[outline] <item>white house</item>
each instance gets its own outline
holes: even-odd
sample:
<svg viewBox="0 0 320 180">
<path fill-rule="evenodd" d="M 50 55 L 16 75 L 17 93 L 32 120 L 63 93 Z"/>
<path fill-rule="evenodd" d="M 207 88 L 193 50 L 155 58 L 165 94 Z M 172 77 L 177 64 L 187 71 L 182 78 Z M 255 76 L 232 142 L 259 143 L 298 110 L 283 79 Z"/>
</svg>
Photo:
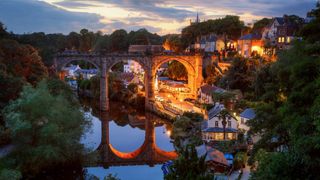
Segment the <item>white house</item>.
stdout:
<svg viewBox="0 0 320 180">
<path fill-rule="evenodd" d="M 252 108 L 248 108 L 246 109 L 241 113 L 240 114 L 240 118 L 239 129 L 244 129 L 242 130 L 248 131 L 249 129 L 249 128 L 246 124 L 247 121 L 253 119 L 255 117 L 255 113 L 253 109 Z"/>
<path fill-rule="evenodd" d="M 223 122 L 224 118 L 222 114 L 221 114 L 224 109 L 225 109 L 224 105 L 218 103 L 217 102 L 213 108 L 209 110 L 208 115 L 207 127 L 203 127 L 202 134 L 203 140 L 208 141 L 232 140 L 237 140 L 238 125 L 238 121 L 231 114 L 227 113 L 225 117 L 226 123 L 225 127 L 224 129 Z M 226 139 L 224 139 L 224 130 L 226 134 Z"/>
<path fill-rule="evenodd" d="M 200 100 L 199 98 L 199 100 L 201 103 L 210 104 L 214 103 L 213 100 L 212 95 L 215 93 L 221 93 L 225 92 L 225 90 L 216 86 L 212 86 L 207 84 L 202 86 L 201 86 L 198 93 L 199 95 Z"/>
<path fill-rule="evenodd" d="M 139 74 L 143 74 L 144 72 L 144 70 L 141 65 L 137 62 L 132 60 L 128 60 L 128 63 L 124 65 L 124 73 L 130 73 Z"/>
<path fill-rule="evenodd" d="M 76 71 L 81 69 L 79 65 L 70 65 L 70 66 L 63 68 L 64 69 L 62 70 L 66 72 L 66 76 L 69 77 L 75 77 L 76 75 Z"/>
<path fill-rule="evenodd" d="M 86 79 L 91 79 L 92 77 L 97 75 L 98 74 L 98 70 L 96 69 L 78 69 L 75 73 L 75 75 L 80 76 L 81 74 L 83 78 Z"/>
</svg>

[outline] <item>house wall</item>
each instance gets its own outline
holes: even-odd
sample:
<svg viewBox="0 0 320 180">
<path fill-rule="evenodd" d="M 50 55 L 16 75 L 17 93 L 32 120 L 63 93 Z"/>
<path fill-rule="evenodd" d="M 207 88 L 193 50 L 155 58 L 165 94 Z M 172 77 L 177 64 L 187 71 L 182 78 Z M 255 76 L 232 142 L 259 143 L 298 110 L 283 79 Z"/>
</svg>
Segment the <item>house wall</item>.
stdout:
<svg viewBox="0 0 320 180">
<path fill-rule="evenodd" d="M 199 90 L 200 96 L 200 102 L 203 103 L 208 104 L 212 104 L 213 102 L 212 96 L 201 92 L 201 90 Z"/>
<path fill-rule="evenodd" d="M 215 127 L 223 128 L 222 121 L 223 120 L 221 120 L 216 116 L 214 117 L 213 118 L 208 120 L 208 128 L 213 127 Z M 231 123 L 231 128 L 236 129 L 238 129 L 238 121 L 234 118 L 232 117 L 228 118 L 227 116 L 227 123 L 226 128 L 230 128 L 228 124 L 229 120 Z M 216 126 L 216 122 L 219 122 L 217 124 L 219 125 L 217 126 Z"/>
</svg>

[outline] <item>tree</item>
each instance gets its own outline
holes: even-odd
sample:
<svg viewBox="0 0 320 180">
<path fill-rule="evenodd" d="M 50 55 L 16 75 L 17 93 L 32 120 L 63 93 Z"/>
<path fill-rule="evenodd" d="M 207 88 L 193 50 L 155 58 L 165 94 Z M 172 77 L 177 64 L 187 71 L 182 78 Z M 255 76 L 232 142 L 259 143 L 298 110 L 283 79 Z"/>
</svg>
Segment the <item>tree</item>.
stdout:
<svg viewBox="0 0 320 180">
<path fill-rule="evenodd" d="M 75 106 L 65 99 L 65 95 L 61 94 L 56 95 L 52 95 L 49 90 L 46 82 L 42 81 L 37 87 L 25 86 L 21 94 L 20 98 L 14 101 L 4 109 L 4 114 L 6 125 L 11 131 L 12 139 L 15 148 L 1 163 L 0 168 L 5 162 L 7 167 L 21 171 L 25 178 L 30 178 L 35 176 L 44 171 L 50 172 L 50 169 L 58 168 L 63 171 L 64 165 L 72 163 L 76 167 L 76 163 L 81 163 L 81 156 L 84 151 L 84 147 L 80 143 L 80 138 L 89 122 L 84 117 L 78 106 Z"/>
<path fill-rule="evenodd" d="M 254 145 L 255 153 L 261 149 L 268 152 L 263 159 L 258 159 L 258 169 L 252 174 L 252 179 L 276 179 L 281 176 L 284 179 L 316 179 L 320 175 L 318 170 L 320 160 L 318 143 L 320 139 L 319 123 L 320 81 L 319 69 L 320 61 L 320 56 L 310 51 L 310 47 L 320 49 L 317 45 L 304 42 L 297 42 L 291 49 L 280 54 L 278 61 L 273 64 L 267 69 L 266 74 L 271 74 L 270 79 L 265 79 L 259 87 L 265 86 L 266 90 L 260 91 L 261 95 L 259 99 L 261 102 L 256 109 L 256 117 L 252 120 L 248 121 L 251 133 L 260 134 L 262 138 Z M 254 153 L 254 157 L 259 156 Z"/>
<path fill-rule="evenodd" d="M 211 64 L 207 66 L 205 70 L 206 74 L 205 82 L 208 84 L 213 85 L 217 83 L 221 78 L 222 77 L 221 74 L 220 70 L 217 68 L 215 64 Z"/>
<path fill-rule="evenodd" d="M 301 34 L 303 38 L 312 43 L 320 41 L 320 3 L 318 0 L 316 7 L 316 9 L 314 9 L 308 13 L 308 15 L 310 18 L 314 18 L 311 22 L 304 26 L 305 27 L 301 30 Z"/>
<path fill-rule="evenodd" d="M 227 117 L 231 116 L 230 115 L 229 112 L 225 109 L 224 109 L 219 113 L 218 117 L 220 121 L 221 120 L 223 127 L 223 135 L 225 141 L 226 139 L 226 133 Z"/>
<path fill-rule="evenodd" d="M 110 36 L 111 44 L 111 51 L 114 52 L 123 52 L 127 50 L 128 48 L 127 32 L 125 30 L 121 29 L 122 30 L 117 30 L 113 32 Z"/>
<path fill-rule="evenodd" d="M 238 58 L 235 58 L 231 65 L 231 66 L 223 78 L 219 82 L 221 86 L 228 89 L 228 88 L 233 89 L 239 89 L 243 92 L 242 93 L 251 91 L 251 86 L 250 86 L 254 78 L 254 73 L 255 67 L 256 66 L 252 65 L 254 60 L 250 60 L 242 58 L 236 57 Z"/>
<path fill-rule="evenodd" d="M 0 22 L 0 39 L 4 38 L 8 36 L 8 32 L 7 34 L 6 29 L 3 23 Z"/>
<path fill-rule="evenodd" d="M 170 169 L 170 173 L 166 175 L 165 174 L 165 179 L 168 180 L 180 180 L 193 179 L 210 180 L 214 178 L 214 176 L 208 169 L 205 160 L 206 155 L 202 156 L 203 157 L 198 157 L 197 152 L 194 145 L 188 145 L 188 146 L 181 148 L 179 152 L 179 157 L 175 160 L 173 161 L 173 165 L 169 167 Z"/>
<path fill-rule="evenodd" d="M 188 79 L 188 74 L 187 70 L 183 64 L 175 60 L 170 62 L 167 69 L 167 73 L 169 78 L 175 80 L 180 80 L 187 81 Z"/>
<path fill-rule="evenodd" d="M 172 50 L 174 52 L 178 53 L 183 51 L 184 49 L 184 48 L 181 38 L 180 39 L 179 35 L 173 34 L 171 34 L 166 36 L 166 39 L 164 43 L 164 48 L 167 50 Z"/>
<path fill-rule="evenodd" d="M 93 32 L 89 32 L 87 29 L 83 29 L 81 30 L 80 31 L 80 48 L 79 46 L 80 51 L 87 52 L 91 50 L 92 50 L 93 44 L 94 46 L 95 36 Z"/>
<path fill-rule="evenodd" d="M 17 42 L 13 40 L 0 40 L 0 64 L 4 65 L 6 73 L 15 77 L 19 77 L 23 78 L 28 83 L 35 84 L 44 78 L 48 75 L 47 69 L 44 65 L 36 49 L 29 45 L 22 45 Z"/>
<path fill-rule="evenodd" d="M 202 144 L 201 133 L 201 124 L 203 120 L 203 116 L 201 114 L 195 113 L 185 113 L 180 117 L 176 117 L 176 118 L 173 124 L 172 139 L 174 140 L 174 144 L 177 150 L 178 150 L 182 147 L 187 144 L 200 145 Z"/>
<path fill-rule="evenodd" d="M 255 22 L 253 26 L 252 31 L 254 33 L 262 34 L 263 29 L 267 26 L 272 22 L 272 19 L 268 18 L 264 18 L 262 19 L 258 20 L 260 21 Z"/>
</svg>

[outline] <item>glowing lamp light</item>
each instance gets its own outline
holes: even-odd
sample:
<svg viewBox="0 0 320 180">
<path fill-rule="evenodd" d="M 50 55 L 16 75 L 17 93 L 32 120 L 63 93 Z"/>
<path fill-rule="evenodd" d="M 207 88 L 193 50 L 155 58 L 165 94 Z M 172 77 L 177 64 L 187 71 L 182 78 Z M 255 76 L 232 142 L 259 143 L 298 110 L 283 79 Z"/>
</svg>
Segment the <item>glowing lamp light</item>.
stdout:
<svg viewBox="0 0 320 180">
<path fill-rule="evenodd" d="M 252 46 L 252 51 L 257 51 L 258 53 L 261 49 L 261 47 L 259 46 Z"/>
<path fill-rule="evenodd" d="M 169 130 L 166 131 L 167 136 L 171 136 L 171 131 Z"/>
</svg>

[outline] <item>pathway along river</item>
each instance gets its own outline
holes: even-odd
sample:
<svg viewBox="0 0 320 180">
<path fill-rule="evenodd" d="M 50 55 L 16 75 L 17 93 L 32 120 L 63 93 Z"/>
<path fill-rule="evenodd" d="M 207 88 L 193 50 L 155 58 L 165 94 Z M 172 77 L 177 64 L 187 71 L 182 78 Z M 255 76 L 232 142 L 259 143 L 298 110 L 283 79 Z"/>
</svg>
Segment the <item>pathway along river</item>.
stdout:
<svg viewBox="0 0 320 180">
<path fill-rule="evenodd" d="M 126 106 L 125 104 L 117 102 L 110 102 L 110 110 L 107 115 L 93 108 L 94 101 L 83 100 L 82 103 L 85 114 L 91 118 L 92 125 L 89 131 L 84 134 L 81 141 L 88 148 L 94 151 L 101 145 L 102 132 L 106 132 L 106 130 L 102 128 L 102 124 L 108 123 L 109 131 L 109 142 L 112 146 L 112 147 L 118 151 L 126 153 L 133 152 L 141 147 L 145 141 L 146 126 L 145 125 L 146 121 L 152 121 L 153 123 L 152 127 L 154 127 L 155 141 L 157 147 L 163 152 L 169 152 L 174 150 L 173 144 L 171 142 L 170 136 L 172 128 L 172 124 L 165 119 L 159 117 L 144 111 L 139 111 L 132 107 Z M 163 179 L 163 173 L 161 169 L 161 164 L 152 166 L 146 165 L 148 162 L 143 165 L 137 165 L 131 164 L 124 166 L 110 166 L 106 169 L 101 165 L 86 168 L 87 174 L 96 176 L 100 179 L 102 179 L 109 174 L 115 175 L 122 180 L 151 180 Z"/>
</svg>

